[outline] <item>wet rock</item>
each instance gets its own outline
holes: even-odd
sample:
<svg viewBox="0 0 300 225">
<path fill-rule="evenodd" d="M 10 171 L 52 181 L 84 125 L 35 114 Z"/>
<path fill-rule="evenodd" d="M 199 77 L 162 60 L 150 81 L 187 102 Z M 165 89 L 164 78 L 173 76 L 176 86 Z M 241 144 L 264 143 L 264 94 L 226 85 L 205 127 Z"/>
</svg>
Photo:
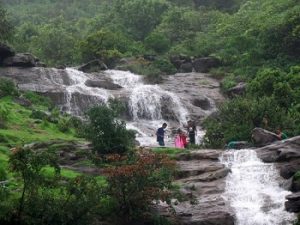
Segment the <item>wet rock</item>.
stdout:
<svg viewBox="0 0 300 225">
<path fill-rule="evenodd" d="M 300 179 L 298 178 L 293 177 L 292 179 L 292 183 L 291 188 L 290 190 L 294 192 L 300 192 Z"/>
<path fill-rule="evenodd" d="M 244 94 L 246 91 L 246 83 L 240 82 L 242 83 L 240 83 L 234 87 L 229 89 L 227 92 L 227 95 L 230 97 L 240 96 Z"/>
<path fill-rule="evenodd" d="M 1 63 L 5 58 L 14 56 L 15 55 L 15 51 L 9 46 L 5 44 L 0 42 L 0 65 Z"/>
<path fill-rule="evenodd" d="M 179 72 L 184 73 L 188 73 L 193 71 L 193 67 L 192 63 L 188 62 L 187 63 L 183 63 L 180 65 Z"/>
<path fill-rule="evenodd" d="M 300 159 L 300 153 L 298 149 L 300 148 L 300 136 L 295 136 L 297 137 L 290 138 L 282 141 L 278 141 L 270 145 L 260 148 L 257 149 L 258 156 L 265 162 L 279 162 L 290 161 L 292 162 L 290 163 L 295 165 L 299 164 L 298 159 Z"/>
<path fill-rule="evenodd" d="M 2 63 L 4 65 L 2 66 L 11 67 L 35 67 L 37 62 L 39 61 L 36 57 L 29 53 L 17 53 L 16 55 L 9 57 L 5 58 Z"/>
<path fill-rule="evenodd" d="M 279 166 L 280 174 L 283 178 L 288 179 L 293 176 L 296 172 L 300 170 L 300 160 L 295 159 L 297 160 L 288 161 L 288 162 L 283 164 Z"/>
<path fill-rule="evenodd" d="M 176 176 L 179 179 L 188 177 L 195 176 L 202 174 L 206 172 L 216 171 L 224 168 L 224 165 L 208 160 L 192 160 L 190 161 L 179 161 L 178 164 L 179 168 L 180 168 Z"/>
<path fill-rule="evenodd" d="M 197 150 L 195 151 L 189 151 L 188 153 L 184 153 L 176 155 L 175 158 L 175 159 L 180 161 L 185 160 L 189 161 L 190 160 L 199 160 L 208 159 L 216 161 L 219 159 L 220 154 L 225 151 L 219 150 Z"/>
<path fill-rule="evenodd" d="M 193 105 L 199 107 L 204 110 L 208 110 L 212 108 L 211 104 L 209 99 L 205 97 L 201 98 L 193 99 L 192 102 Z"/>
<path fill-rule="evenodd" d="M 279 140 L 276 134 L 261 128 L 254 128 L 252 131 L 252 140 L 253 140 L 255 145 L 258 146 L 264 146 L 272 143 Z"/>
<path fill-rule="evenodd" d="M 294 212 L 296 213 L 300 212 L 300 192 L 296 192 L 298 193 L 289 194 L 291 195 L 286 196 L 287 202 L 285 202 L 285 206 L 286 210 L 290 212 Z"/>
<path fill-rule="evenodd" d="M 122 88 L 123 87 L 119 85 L 107 80 L 87 80 L 85 83 L 86 86 L 91 87 L 95 87 L 102 88 L 110 90 L 117 90 Z"/>
<path fill-rule="evenodd" d="M 108 68 L 105 64 L 105 63 L 100 60 L 93 60 L 83 65 L 78 67 L 78 70 L 88 73 L 94 72 L 98 72 L 103 70 L 107 70 Z"/>
<path fill-rule="evenodd" d="M 193 66 L 196 72 L 207 73 L 211 68 L 220 66 L 221 64 L 220 60 L 216 59 L 218 58 L 210 57 L 203 57 L 201 58 L 196 58 L 193 62 Z"/>
<path fill-rule="evenodd" d="M 218 225 L 222 224 L 230 225 L 234 225 L 234 215 L 232 209 L 222 196 L 225 189 L 225 178 L 229 171 L 229 169 L 224 167 L 221 163 L 217 162 L 218 158 L 222 152 L 221 150 L 195 150 L 179 154 L 176 158 L 178 166 L 178 173 L 176 183 L 181 184 L 180 192 L 183 199 L 178 201 L 174 199 L 172 202 L 172 206 L 174 213 L 170 211 L 166 211 L 162 204 L 158 204 L 158 213 L 168 218 L 173 218 L 174 224 L 186 225 L 190 224 L 213 225 Z"/>
</svg>

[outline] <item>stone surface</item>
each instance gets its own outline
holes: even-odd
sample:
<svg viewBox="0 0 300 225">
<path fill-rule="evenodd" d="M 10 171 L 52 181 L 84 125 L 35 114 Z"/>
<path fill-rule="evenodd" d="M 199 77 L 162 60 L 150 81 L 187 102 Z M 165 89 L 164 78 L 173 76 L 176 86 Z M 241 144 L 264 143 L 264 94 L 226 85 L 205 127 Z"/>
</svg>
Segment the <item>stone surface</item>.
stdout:
<svg viewBox="0 0 300 225">
<path fill-rule="evenodd" d="M 221 64 L 220 60 L 217 59 L 213 57 L 203 57 L 201 58 L 196 58 L 193 62 L 193 66 L 196 72 L 199 72 L 204 73 L 209 72 L 209 71 L 211 68 L 220 66 Z"/>
<path fill-rule="evenodd" d="M 253 140 L 255 145 L 258 146 L 263 146 L 267 145 L 276 141 L 278 141 L 278 138 L 276 134 L 261 128 L 254 128 L 252 131 L 252 140 Z"/>
<path fill-rule="evenodd" d="M 234 87 L 229 89 L 227 92 L 227 95 L 230 97 L 240 96 L 244 94 L 246 90 L 246 83 L 240 82 L 242 83 L 240 83 Z"/>
<path fill-rule="evenodd" d="M 117 90 L 123 88 L 120 85 L 116 84 L 115 85 L 112 81 L 104 80 L 87 80 L 85 83 L 86 86 L 91 87 L 95 87 L 102 88 L 110 90 Z"/>
<path fill-rule="evenodd" d="M 1 63 L 5 58 L 14 56 L 15 55 L 15 51 L 9 46 L 5 44 L 0 42 L 0 66 L 1 64 Z"/>
<path fill-rule="evenodd" d="M 296 192 L 298 193 L 294 193 L 290 195 L 286 196 L 286 199 L 289 201 L 285 202 L 285 204 L 286 210 L 290 212 L 300 212 L 300 192 Z"/>
<path fill-rule="evenodd" d="M 93 60 L 85 64 L 78 67 L 78 70 L 88 73 L 94 72 L 98 72 L 103 70 L 107 70 L 108 68 L 105 64 L 105 63 L 100 60 Z"/>
<path fill-rule="evenodd" d="M 171 211 L 167 211 L 167 207 L 159 204 L 159 213 L 167 218 L 172 218 L 172 220 L 177 222 L 173 224 L 187 225 L 189 224 L 200 225 L 234 225 L 234 220 L 233 211 L 226 201 L 222 197 L 225 187 L 225 178 L 229 170 L 217 161 L 222 151 L 220 150 L 194 150 L 196 151 L 186 152 L 176 156 L 178 166 L 177 183 L 181 184 L 181 188 L 180 192 L 184 195 L 184 200 L 180 201 L 174 200 L 172 206 L 175 211 L 173 215 Z"/>
<path fill-rule="evenodd" d="M 39 61 L 36 57 L 29 53 L 17 53 L 16 55 L 9 57 L 5 58 L 2 63 L 3 66 L 10 67 L 35 67 L 37 62 Z"/>
</svg>

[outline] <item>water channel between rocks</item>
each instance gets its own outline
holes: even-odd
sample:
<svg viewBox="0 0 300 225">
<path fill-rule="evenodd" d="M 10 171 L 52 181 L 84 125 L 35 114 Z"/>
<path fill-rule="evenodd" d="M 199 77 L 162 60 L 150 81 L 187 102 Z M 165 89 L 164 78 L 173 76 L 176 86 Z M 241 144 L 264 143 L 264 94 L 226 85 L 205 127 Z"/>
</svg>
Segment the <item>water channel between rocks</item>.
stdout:
<svg viewBox="0 0 300 225">
<path fill-rule="evenodd" d="M 280 187 L 280 177 L 274 164 L 262 162 L 257 156 L 256 151 L 251 149 L 245 149 L 241 150 L 230 150 L 225 152 L 220 158 L 221 162 L 231 169 L 231 173 L 227 174 L 225 192 L 222 197 L 229 202 L 235 213 L 235 225 L 291 225 L 296 218 L 295 214 L 285 211 L 284 204 L 286 195 L 291 193 Z"/>
</svg>

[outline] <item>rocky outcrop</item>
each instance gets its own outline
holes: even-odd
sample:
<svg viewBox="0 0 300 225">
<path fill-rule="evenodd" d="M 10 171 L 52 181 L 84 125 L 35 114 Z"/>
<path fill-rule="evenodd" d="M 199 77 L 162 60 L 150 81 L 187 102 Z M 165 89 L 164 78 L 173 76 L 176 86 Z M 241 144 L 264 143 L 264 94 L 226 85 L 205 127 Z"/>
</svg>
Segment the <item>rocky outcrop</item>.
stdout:
<svg viewBox="0 0 300 225">
<path fill-rule="evenodd" d="M 283 178 L 291 180 L 291 184 L 288 186 L 290 191 L 299 192 L 300 190 L 300 183 L 299 179 L 294 176 L 300 169 L 300 135 L 292 138 L 277 142 L 272 144 L 256 150 L 260 158 L 265 162 L 271 162 L 275 163 L 279 170 L 280 174 Z M 286 209 L 291 212 L 300 212 L 300 202 L 299 193 L 287 196 Z"/>
<path fill-rule="evenodd" d="M 203 73 L 207 73 L 212 68 L 220 66 L 221 64 L 220 60 L 214 57 L 205 57 L 195 58 L 184 55 L 177 55 L 175 56 L 171 56 L 170 59 L 171 63 L 177 68 L 178 72 L 184 73 L 187 72 L 191 72 L 195 69 L 195 72 Z"/>
<path fill-rule="evenodd" d="M 172 206 L 175 211 L 175 215 L 176 219 L 173 218 L 172 221 L 177 221 L 177 224 L 184 225 L 188 225 L 192 224 L 197 225 L 234 225 L 234 218 L 232 210 L 226 201 L 221 196 L 224 191 L 225 185 L 225 178 L 230 170 L 224 167 L 218 160 L 219 156 L 222 152 L 218 150 L 198 150 L 187 153 L 183 153 L 176 156 L 178 167 L 177 179 L 176 183 L 181 184 L 181 192 L 185 200 L 181 201 L 173 200 Z M 166 212 L 165 206 L 161 205 L 160 207 L 160 211 Z M 169 217 L 172 217 L 169 212 Z"/>
<path fill-rule="evenodd" d="M 85 83 L 86 86 L 91 87 L 95 87 L 102 88 L 110 90 L 117 90 L 122 88 L 123 87 L 119 85 L 107 80 L 87 80 Z"/>
<path fill-rule="evenodd" d="M 0 42 L 0 66 L 2 63 L 3 59 L 8 58 L 6 57 L 11 57 L 15 55 L 15 51 L 9 46 L 5 44 Z"/>
<path fill-rule="evenodd" d="M 232 98 L 233 97 L 237 96 L 241 96 L 241 95 L 245 94 L 246 90 L 246 83 L 242 82 L 240 83 L 235 86 L 231 88 L 227 91 L 227 95 Z"/>
<path fill-rule="evenodd" d="M 29 53 L 17 53 L 16 55 L 6 58 L 2 61 L 3 66 L 8 67 L 34 67 L 36 66 L 38 61 L 39 61 L 36 57 Z"/>
<path fill-rule="evenodd" d="M 201 95 L 200 97 L 192 100 L 192 104 L 195 106 L 199 107 L 204 110 L 210 110 L 212 107 L 210 100 L 206 97 L 202 97 L 201 99 Z"/>
<path fill-rule="evenodd" d="M 108 68 L 105 64 L 105 63 L 100 60 L 96 59 L 97 60 L 93 60 L 85 64 L 78 67 L 78 70 L 81 71 L 88 73 L 94 72 L 98 72 L 103 70 L 107 70 Z"/>
<path fill-rule="evenodd" d="M 196 58 L 193 62 L 193 66 L 196 72 L 207 73 L 212 68 L 220 66 L 221 64 L 220 60 L 216 59 L 218 58 L 210 57 L 203 57 L 201 58 Z"/>
<path fill-rule="evenodd" d="M 276 141 L 278 141 L 278 138 L 276 134 L 261 128 L 254 128 L 252 131 L 252 140 L 253 140 L 255 145 L 258 146 L 265 146 Z"/>
<path fill-rule="evenodd" d="M 294 193 L 290 195 L 286 196 L 286 199 L 289 201 L 285 202 L 285 204 L 286 210 L 290 212 L 296 212 L 294 213 L 300 212 L 300 192 L 296 192 L 298 193 Z"/>
</svg>

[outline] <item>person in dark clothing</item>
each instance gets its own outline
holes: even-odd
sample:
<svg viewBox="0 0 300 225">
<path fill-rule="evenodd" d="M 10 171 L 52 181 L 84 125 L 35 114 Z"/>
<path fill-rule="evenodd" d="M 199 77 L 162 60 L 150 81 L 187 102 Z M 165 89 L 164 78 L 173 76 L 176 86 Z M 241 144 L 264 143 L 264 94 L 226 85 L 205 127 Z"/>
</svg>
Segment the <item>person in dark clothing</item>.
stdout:
<svg viewBox="0 0 300 225">
<path fill-rule="evenodd" d="M 193 121 L 189 120 L 188 123 L 187 130 L 188 128 L 189 142 L 191 144 L 195 144 L 196 128 L 196 127 Z"/>
<path fill-rule="evenodd" d="M 165 146 L 164 140 L 164 136 L 165 130 L 164 130 L 167 126 L 167 124 L 165 123 L 163 123 L 162 127 L 158 128 L 156 132 L 157 139 L 157 143 L 158 142 L 160 146 Z"/>
</svg>

